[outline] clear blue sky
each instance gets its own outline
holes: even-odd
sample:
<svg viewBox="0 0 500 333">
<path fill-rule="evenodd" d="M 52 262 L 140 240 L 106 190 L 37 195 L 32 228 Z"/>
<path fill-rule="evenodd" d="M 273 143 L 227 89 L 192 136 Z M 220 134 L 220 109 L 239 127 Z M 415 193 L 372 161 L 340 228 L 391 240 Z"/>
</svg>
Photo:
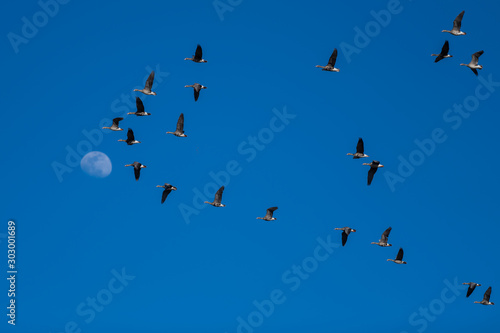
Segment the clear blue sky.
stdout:
<svg viewBox="0 0 500 333">
<path fill-rule="evenodd" d="M 500 117 L 500 48 L 496 33 L 500 5 L 494 2 L 402 0 L 396 8 L 391 1 L 331 2 L 233 1 L 220 16 L 211 1 L 122 1 L 118 4 L 99 1 L 72 1 L 60 5 L 53 18 L 39 13 L 42 7 L 34 1 L 10 2 L 1 15 L 1 54 L 3 111 L 1 180 L 3 191 L 0 237 L 2 277 L 6 275 L 6 234 L 8 218 L 17 221 L 17 328 L 7 324 L 7 281 L 1 282 L 1 332 L 280 332 L 444 332 L 499 331 L 498 306 L 476 305 L 489 285 L 493 287 L 491 301 L 500 303 L 498 163 L 500 158 L 495 149 Z M 103 151 L 111 160 L 114 169 L 107 178 L 94 178 L 66 162 L 67 149 Z M 195 192 L 208 186 L 210 202 L 216 189 L 210 174 L 225 171 L 229 162 L 232 169 L 223 197 L 226 208 L 194 207 Z M 127 116 L 120 124 L 124 132 L 101 131 L 89 145 L 84 132 L 97 133 L 101 121 L 135 110 L 127 105 L 139 95 L 151 117 Z M 345 247 L 317 249 L 329 238 L 339 244 L 342 236 L 334 227 L 355 227 Z M 466 11 L 461 27 L 468 35 L 457 37 L 443 33 L 462 9 Z M 445 281 L 483 283 L 467 300 L 463 289 L 451 291 Z M 150 69 L 157 70 L 153 97 L 131 91 L 143 85 Z M 459 63 L 469 63 L 472 53 L 482 50 L 480 78 Z M 368 167 L 360 164 L 376 159 L 386 166 L 378 171 L 371 186 L 366 185 Z M 313 66 L 326 64 L 334 47 L 338 48 L 337 73 L 324 72 Z M 414 140 L 429 141 L 435 131 L 440 139 L 428 156 L 421 152 Z M 354 152 L 358 136 L 363 138 L 368 159 L 354 160 L 345 153 Z M 393 228 L 389 241 L 394 247 L 386 248 L 371 245 L 389 225 Z M 184 112 L 186 139 L 164 134 L 174 130 L 180 113 Z M 430 53 L 438 53 L 447 39 L 453 58 L 436 63 Z M 179 187 L 162 206 L 159 185 L 167 182 Z M 192 55 L 198 43 L 203 46 L 206 65 L 182 60 Z M 268 306 L 271 298 L 278 302 L 270 316 L 259 315 L 254 300 Z M 123 167 L 135 160 L 147 165 L 136 183 L 132 169 Z M 257 220 L 270 206 L 278 206 L 275 223 Z M 404 247 L 407 265 L 395 265 L 385 259 L 394 258 L 399 247 Z M 121 142 L 130 126 L 141 144 L 129 146 Z M 381 26 L 370 13 L 388 9 L 394 12 Z M 197 82 L 207 86 L 195 103 L 192 90 L 183 86 Z M 35 16 L 41 26 L 36 33 L 23 26 Z M 8 38 L 14 34 L 26 39 L 15 50 Z M 357 39 L 356 27 L 371 34 L 370 41 Z M 465 104 L 472 112 L 454 113 L 454 104 Z M 411 159 L 417 164 L 410 173 L 403 165 Z M 106 305 L 87 305 L 92 298 L 100 298 Z M 114 277 L 123 271 L 130 278 L 121 282 Z M 187 207 L 197 212 L 186 218 L 181 211 Z M 66 166 L 59 179 L 53 165 Z M 294 267 L 304 265 L 311 273 L 294 271 Z M 284 123 L 275 114 L 289 113 Z"/>
</svg>

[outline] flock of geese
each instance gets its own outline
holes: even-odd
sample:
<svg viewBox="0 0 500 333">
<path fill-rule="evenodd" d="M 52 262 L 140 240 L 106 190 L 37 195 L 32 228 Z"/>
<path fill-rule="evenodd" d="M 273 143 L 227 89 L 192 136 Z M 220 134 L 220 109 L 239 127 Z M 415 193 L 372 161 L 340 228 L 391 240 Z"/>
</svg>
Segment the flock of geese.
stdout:
<svg viewBox="0 0 500 333">
<path fill-rule="evenodd" d="M 465 12 L 464 10 L 453 20 L 453 30 L 441 30 L 456 36 L 467 35 L 461 29 L 461 22 Z M 367 185 L 371 185 L 375 174 L 379 168 L 384 167 L 379 161 L 374 160 L 370 163 L 363 163 L 362 165 L 370 166 L 367 179 Z M 134 91 L 140 92 L 146 95 L 157 95 L 152 89 L 155 74 L 152 70 L 145 84 L 144 89 L 134 89 Z M 337 49 L 335 48 L 326 66 L 316 66 L 324 71 L 339 72 L 339 69 L 335 67 L 338 53 Z M 478 59 L 483 54 L 482 50 L 473 54 L 470 64 L 459 64 L 462 66 L 467 66 L 478 76 L 477 70 L 483 68 L 478 63 Z M 354 159 L 366 158 L 370 156 L 364 153 L 364 143 L 362 138 L 359 138 L 356 147 L 356 153 L 346 153 Z M 182 112 L 178 119 L 175 132 L 166 132 L 166 134 L 172 134 L 178 137 L 188 137 L 184 132 L 184 115 Z M 205 201 L 205 203 L 217 207 L 226 207 L 222 202 L 222 197 L 225 186 L 221 186 L 215 194 L 213 202 Z M 449 54 L 449 42 L 446 40 L 440 53 L 431 55 L 436 57 L 435 61 L 436 63 L 445 58 L 449 58 L 454 57 Z M 392 228 L 388 227 L 382 234 L 378 242 L 370 243 L 383 247 L 390 247 L 393 245 L 388 243 L 388 239 Z M 137 111 L 128 113 L 129 115 L 133 114 L 137 116 L 148 116 L 152 114 L 145 111 L 144 106 L 140 98 L 136 96 L 136 105 Z M 178 188 L 168 183 L 155 186 L 164 189 L 161 198 L 161 203 L 163 204 L 171 192 Z M 202 47 L 198 45 L 194 55 L 190 58 L 184 58 L 197 63 L 205 63 L 208 61 L 202 58 Z M 127 143 L 127 145 L 132 145 L 142 143 L 135 139 L 133 130 L 129 128 L 127 134 L 127 140 L 120 139 L 118 141 Z M 134 174 L 136 181 L 140 179 L 140 171 L 147 166 L 135 161 L 125 167 L 133 166 L 134 170 Z M 265 221 L 273 221 L 277 219 L 273 215 L 278 208 L 277 206 L 268 208 L 264 217 L 256 217 Z M 335 228 L 335 230 L 342 230 L 342 246 L 345 246 L 350 233 L 357 231 L 349 227 Z M 208 88 L 198 83 L 184 86 L 187 88 L 193 88 L 194 92 L 194 101 L 198 100 L 201 90 Z M 402 246 L 394 259 L 386 259 L 397 264 L 408 264 L 403 259 L 404 252 Z M 485 305 L 495 305 L 490 301 L 491 289 L 491 285 L 484 294 L 483 300 L 473 302 Z M 109 129 L 113 131 L 124 131 L 119 126 L 119 122 L 124 119 L 119 117 L 113 119 L 113 124 L 109 127 L 103 127 L 103 129 Z M 479 284 L 474 282 L 462 283 L 469 286 L 466 297 L 468 298 Z"/>
</svg>

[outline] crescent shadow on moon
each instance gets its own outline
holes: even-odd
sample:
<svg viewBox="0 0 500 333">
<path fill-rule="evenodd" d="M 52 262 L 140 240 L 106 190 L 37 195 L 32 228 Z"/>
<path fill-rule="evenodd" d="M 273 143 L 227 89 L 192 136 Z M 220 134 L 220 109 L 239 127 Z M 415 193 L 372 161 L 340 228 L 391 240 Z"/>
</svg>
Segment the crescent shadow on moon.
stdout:
<svg viewBox="0 0 500 333">
<path fill-rule="evenodd" d="M 101 152 L 97 151 L 91 151 L 84 156 L 81 160 L 80 165 L 82 170 L 89 175 L 95 177 L 99 178 L 103 178 L 108 177 L 112 170 L 112 165 L 111 161 L 107 155 Z"/>
</svg>

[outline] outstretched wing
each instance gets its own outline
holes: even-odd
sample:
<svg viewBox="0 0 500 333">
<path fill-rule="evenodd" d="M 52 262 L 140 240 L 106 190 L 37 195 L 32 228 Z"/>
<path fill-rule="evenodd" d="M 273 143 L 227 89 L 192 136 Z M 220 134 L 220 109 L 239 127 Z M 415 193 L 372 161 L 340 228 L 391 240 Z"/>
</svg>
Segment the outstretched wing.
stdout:
<svg viewBox="0 0 500 333">
<path fill-rule="evenodd" d="M 139 180 L 141 167 L 139 163 L 138 165 L 134 165 L 134 172 L 136 181 Z"/>
<path fill-rule="evenodd" d="M 370 167 L 370 169 L 368 171 L 368 176 L 367 183 L 369 186 L 372 182 L 374 176 L 378 169 L 378 167 Z"/>
<path fill-rule="evenodd" d="M 460 31 L 461 27 L 461 22 L 464 15 L 465 11 L 462 11 L 455 19 L 453 22 L 453 30 L 455 30 Z"/>
<path fill-rule="evenodd" d="M 334 67 L 336 62 L 337 54 L 338 53 L 336 48 L 335 48 L 329 60 L 328 65 L 331 65 L 329 66 Z"/>
<path fill-rule="evenodd" d="M 139 113 L 143 113 L 144 111 L 144 106 L 142 100 L 138 97 L 136 97 L 136 104 L 137 112 Z"/>
<path fill-rule="evenodd" d="M 448 54 L 449 52 L 449 42 L 446 40 L 442 48 L 442 50 L 440 54 L 440 56 L 443 56 Z"/>
<path fill-rule="evenodd" d="M 472 68 L 471 69 L 476 76 L 478 76 L 478 71 L 476 69 Z"/>
<path fill-rule="evenodd" d="M 386 243 L 387 243 L 389 235 L 392 229 L 392 227 L 390 227 L 384 231 L 381 237 L 380 241 Z"/>
<path fill-rule="evenodd" d="M 492 288 L 491 289 L 491 285 L 486 291 L 484 294 L 483 299 L 483 301 L 489 302 Z"/>
<path fill-rule="evenodd" d="M 129 128 L 127 134 L 127 141 L 134 141 L 135 139 L 133 131 L 131 128 Z"/>
<path fill-rule="evenodd" d="M 402 261 L 404 252 L 402 248 L 400 248 L 396 257 L 396 260 L 398 260 Z"/>
<path fill-rule="evenodd" d="M 359 138 L 356 148 L 356 153 L 364 154 L 364 143 L 362 139 L 363 138 Z"/>
<path fill-rule="evenodd" d="M 119 127 L 117 126 L 119 126 L 119 122 L 125 118 L 119 117 L 116 118 L 114 118 L 113 121 L 113 126 Z"/>
<path fill-rule="evenodd" d="M 149 76 L 147 80 L 146 79 L 145 90 L 151 91 L 154 79 L 155 73 L 156 72 L 152 71 Z"/>
<path fill-rule="evenodd" d="M 342 246 L 345 246 L 346 242 L 347 242 L 348 234 L 345 230 L 342 233 Z"/>
<path fill-rule="evenodd" d="M 478 63 L 479 58 L 484 52 L 482 49 L 481 51 L 475 52 L 472 56 L 472 60 L 471 62 L 475 65 L 479 64 Z"/>
<path fill-rule="evenodd" d="M 269 208 L 268 208 L 266 212 L 266 216 L 264 217 L 268 218 L 272 218 L 273 216 L 273 212 L 279 208 L 277 207 L 271 207 Z"/>
<path fill-rule="evenodd" d="M 181 133 L 182 135 L 183 131 L 184 121 L 184 117 L 183 113 L 181 113 L 178 119 L 176 130 L 176 131 Z"/>
<path fill-rule="evenodd" d="M 172 190 L 167 188 L 163 191 L 162 196 L 161 203 L 163 204 L 168 196 Z"/>
<path fill-rule="evenodd" d="M 469 297 L 472 293 L 474 290 L 476 286 L 475 284 L 471 283 L 468 288 L 467 292 L 466 297 Z"/>
<path fill-rule="evenodd" d="M 201 88 L 201 85 L 197 84 L 196 83 L 193 87 L 194 91 L 194 98 L 196 102 L 198 100 Z"/>
<path fill-rule="evenodd" d="M 223 186 L 216 192 L 215 196 L 214 203 L 221 203 L 223 191 L 224 191 L 224 186 Z"/>
<path fill-rule="evenodd" d="M 202 60 L 202 47 L 198 44 L 196 49 L 194 59 L 195 61 L 199 61 Z"/>
</svg>

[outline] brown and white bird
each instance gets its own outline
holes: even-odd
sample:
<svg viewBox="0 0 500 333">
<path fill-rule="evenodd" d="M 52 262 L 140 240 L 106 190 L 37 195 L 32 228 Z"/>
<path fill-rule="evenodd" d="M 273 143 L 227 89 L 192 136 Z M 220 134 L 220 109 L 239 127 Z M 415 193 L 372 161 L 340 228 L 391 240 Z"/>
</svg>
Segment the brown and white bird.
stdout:
<svg viewBox="0 0 500 333">
<path fill-rule="evenodd" d="M 384 167 L 384 165 L 381 165 L 379 161 L 376 161 L 374 160 L 370 163 L 363 163 L 363 165 L 367 165 L 371 167 L 370 168 L 368 172 L 368 176 L 367 183 L 369 185 L 371 184 L 374 176 L 378 169 L 379 168 Z"/>
<path fill-rule="evenodd" d="M 400 248 L 397 255 L 395 259 L 387 259 L 387 261 L 392 261 L 396 263 L 397 264 L 407 264 L 407 262 L 403 261 L 403 255 L 404 253 L 402 248 Z"/>
<path fill-rule="evenodd" d="M 196 49 L 195 54 L 192 58 L 186 58 L 183 60 L 190 60 L 197 63 L 206 63 L 207 61 L 202 58 L 202 47 L 198 44 Z"/>
<path fill-rule="evenodd" d="M 117 141 L 121 142 L 125 142 L 129 145 L 131 145 L 141 143 L 140 141 L 135 140 L 134 134 L 132 129 L 129 128 L 127 134 L 127 138 L 126 140 L 120 139 Z"/>
<path fill-rule="evenodd" d="M 172 190 L 176 191 L 177 189 L 176 187 L 171 185 L 171 184 L 166 183 L 163 185 L 157 185 L 156 187 L 164 188 L 164 190 L 162 193 L 161 203 L 163 204 L 168 196 Z"/>
<path fill-rule="evenodd" d="M 455 19 L 453 22 L 453 26 L 452 30 L 442 30 L 442 32 L 447 32 L 453 35 L 458 36 L 462 35 L 466 35 L 466 33 L 462 31 L 460 31 L 461 27 L 461 22 L 464 15 L 465 11 L 462 11 Z"/>
<path fill-rule="evenodd" d="M 328 71 L 337 72 L 341 71 L 337 68 L 335 68 L 335 65 L 337 57 L 337 49 L 335 48 L 330 58 L 329 59 L 328 63 L 326 66 L 316 65 L 317 68 L 322 68 L 323 71 Z"/>
<path fill-rule="evenodd" d="M 465 64 L 461 63 L 460 66 L 464 66 L 468 67 L 473 71 L 476 76 L 478 76 L 477 68 L 478 69 L 480 70 L 484 68 L 483 67 L 482 65 L 478 65 L 478 61 L 479 57 L 485 52 L 482 50 L 481 51 L 475 52 L 472 56 L 471 62 L 469 64 Z"/>
<path fill-rule="evenodd" d="M 259 219 L 267 221 L 272 221 L 277 219 L 274 217 L 273 216 L 273 212 L 279 208 L 277 207 L 271 207 L 267 209 L 266 214 L 264 217 L 257 217 L 257 219 Z"/>
<path fill-rule="evenodd" d="M 152 87 L 154 79 L 155 73 L 153 70 L 146 81 L 144 89 L 138 90 L 140 89 L 134 89 L 134 91 L 138 91 L 143 93 L 147 95 L 157 95 L 155 91 L 154 93 L 152 90 Z"/>
<path fill-rule="evenodd" d="M 166 132 L 166 134 L 172 134 L 178 137 L 187 137 L 186 133 L 185 135 L 184 132 L 183 128 L 184 126 L 184 117 L 183 113 L 181 113 L 178 119 L 176 130 L 175 132 Z"/>
<path fill-rule="evenodd" d="M 119 127 L 119 122 L 125 118 L 119 117 L 115 118 L 114 117 L 112 125 L 109 127 L 102 127 L 102 129 L 109 129 L 113 131 L 123 131 L 123 129 Z"/>
<path fill-rule="evenodd" d="M 126 167 L 131 166 L 135 167 L 134 168 L 134 173 L 136 181 L 138 181 L 140 176 L 140 171 L 142 168 L 146 168 L 146 166 L 138 162 L 134 162 L 131 164 L 125 165 Z"/>
<path fill-rule="evenodd" d="M 362 139 L 363 138 L 359 138 L 356 148 L 356 152 L 355 154 L 349 153 L 346 154 L 348 155 L 352 155 L 354 160 L 355 159 L 370 157 L 368 155 L 364 154 L 364 143 Z"/>
<path fill-rule="evenodd" d="M 209 204 L 215 207 L 225 207 L 225 205 L 221 203 L 223 191 L 224 191 L 224 186 L 223 186 L 219 188 L 219 190 L 215 193 L 215 197 L 213 202 L 211 202 L 205 201 L 205 203 Z"/>
<path fill-rule="evenodd" d="M 349 227 L 344 227 L 342 228 L 335 228 L 335 230 L 342 230 L 342 246 L 346 246 L 345 245 L 347 241 L 348 235 L 352 232 L 356 232 L 356 230 Z"/>
<path fill-rule="evenodd" d="M 135 112 L 130 112 L 126 114 L 130 115 L 143 116 L 147 116 L 151 115 L 151 113 L 145 112 L 144 106 L 142 100 L 138 97 L 136 97 L 136 105 L 137 111 Z"/>
<path fill-rule="evenodd" d="M 392 227 L 390 227 L 386 229 L 381 236 L 379 242 L 371 242 L 371 244 L 375 244 L 384 247 L 388 247 L 392 246 L 392 244 L 388 244 L 388 238 L 390 233 L 392 229 Z"/>
<path fill-rule="evenodd" d="M 469 285 L 466 296 L 467 298 L 471 295 L 474 290 L 475 290 L 476 286 L 480 286 L 482 285 L 474 282 L 469 282 L 467 283 L 463 283 L 463 285 Z"/>
<path fill-rule="evenodd" d="M 450 58 L 454 56 L 448 54 L 449 50 L 449 42 L 446 40 L 444 44 L 440 53 L 441 54 L 431 54 L 431 56 L 435 56 L 437 57 L 435 60 L 436 63 L 445 58 Z"/>
<path fill-rule="evenodd" d="M 486 291 L 484 294 L 483 299 L 483 300 L 479 302 L 480 301 L 476 301 L 473 303 L 477 303 L 485 305 L 494 305 L 494 303 L 489 301 L 491 300 L 490 299 L 492 287 L 490 286 Z"/>
<path fill-rule="evenodd" d="M 198 100 L 201 89 L 207 89 L 207 87 L 202 85 L 198 83 L 196 83 L 192 85 L 185 85 L 185 87 L 190 87 L 194 88 L 194 98 L 196 102 Z"/>
</svg>

